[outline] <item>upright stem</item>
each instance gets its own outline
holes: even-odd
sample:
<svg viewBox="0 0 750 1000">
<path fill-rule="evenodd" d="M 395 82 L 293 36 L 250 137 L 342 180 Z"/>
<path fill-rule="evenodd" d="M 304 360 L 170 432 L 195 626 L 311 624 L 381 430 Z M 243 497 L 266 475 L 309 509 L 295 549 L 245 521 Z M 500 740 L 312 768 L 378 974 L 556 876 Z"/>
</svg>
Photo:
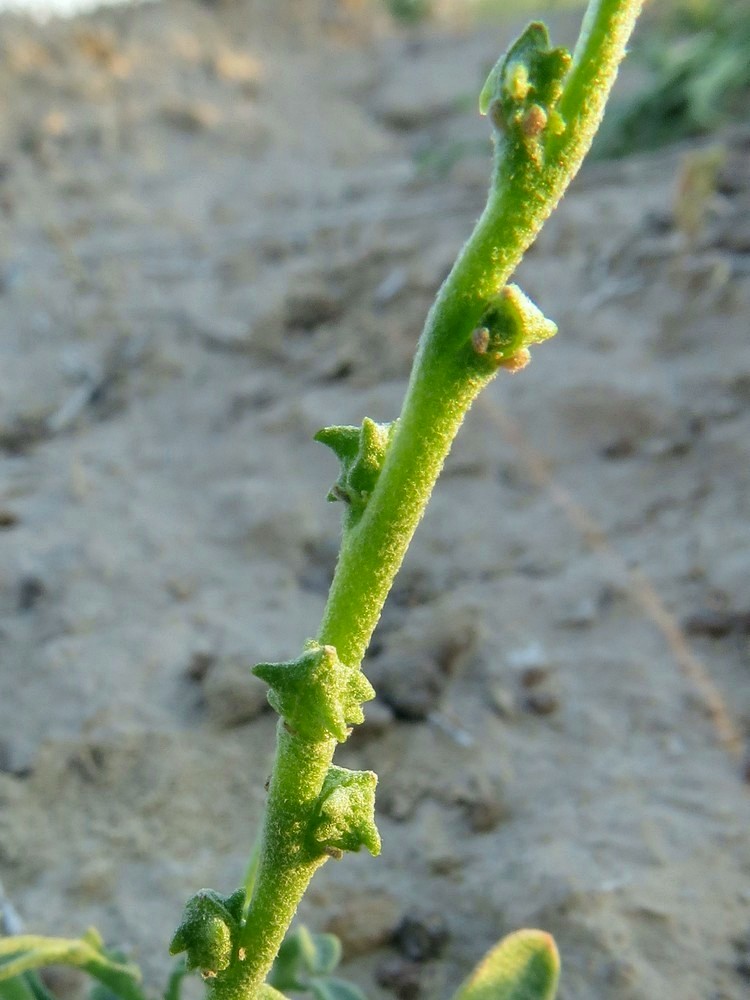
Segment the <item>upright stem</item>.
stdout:
<svg viewBox="0 0 750 1000">
<path fill-rule="evenodd" d="M 643 0 L 592 0 L 565 84 L 544 113 L 545 123 L 555 110 L 564 127 L 542 133 L 539 114 L 511 119 L 512 138 L 500 139 L 495 176 L 485 210 L 438 295 L 422 334 L 399 422 L 374 490 L 359 521 L 347 530 L 318 636 L 321 645 L 335 647 L 341 662 L 354 669 L 360 665 L 390 589 L 458 429 L 478 392 L 493 378 L 498 368 L 472 346 L 472 335 L 578 169 L 596 130 Z M 252 899 L 239 939 L 240 958 L 212 981 L 213 994 L 221 1000 L 255 1000 L 309 880 L 327 856 L 308 847 L 305 834 L 334 754 L 335 739 L 311 741 L 291 731 L 279 722 L 277 752 L 265 815 L 261 850 Z M 497 104 L 507 99 L 507 85 L 498 77 Z"/>
</svg>

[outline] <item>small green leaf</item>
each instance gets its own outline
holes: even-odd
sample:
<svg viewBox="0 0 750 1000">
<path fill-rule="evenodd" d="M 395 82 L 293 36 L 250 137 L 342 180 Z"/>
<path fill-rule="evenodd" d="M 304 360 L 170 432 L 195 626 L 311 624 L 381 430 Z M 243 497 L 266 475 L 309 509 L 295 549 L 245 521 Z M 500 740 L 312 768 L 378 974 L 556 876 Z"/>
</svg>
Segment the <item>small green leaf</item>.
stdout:
<svg viewBox="0 0 750 1000">
<path fill-rule="evenodd" d="M 382 424 L 365 417 L 360 428 L 352 426 L 335 426 L 324 428 L 315 435 L 315 439 L 333 450 L 341 464 L 341 471 L 338 479 L 328 496 L 329 501 L 343 500 L 349 507 L 349 525 L 356 523 L 364 510 L 376 484 L 385 460 L 386 453 L 396 426 L 395 422 Z"/>
<path fill-rule="evenodd" d="M 360 670 L 341 663 L 334 647 L 312 641 L 306 644 L 305 652 L 295 660 L 277 663 L 258 664 L 253 670 L 254 674 L 269 684 L 268 702 L 286 721 L 292 731 L 312 742 L 319 742 L 332 737 L 343 743 L 349 735 L 350 726 L 365 721 L 361 703 L 371 700 L 375 695 L 374 689 Z"/>
<path fill-rule="evenodd" d="M 357 851 L 363 846 L 375 857 L 380 853 L 381 843 L 374 819 L 375 789 L 378 777 L 371 771 L 353 771 L 332 765 L 328 772 L 320 795 L 317 812 L 311 828 L 312 839 L 320 847 L 330 852 Z"/>
<path fill-rule="evenodd" d="M 195 894 L 186 904 L 182 920 L 175 933 L 170 945 L 170 953 L 175 955 L 185 951 L 187 969 L 199 969 L 206 974 L 214 974 L 227 968 L 230 964 L 235 947 L 244 901 L 244 888 L 225 897 L 210 889 L 204 889 Z"/>
<path fill-rule="evenodd" d="M 188 973 L 187 964 L 184 959 L 179 959 L 174 965 L 169 977 L 166 988 L 164 992 L 164 1000 L 180 1000 L 183 980 Z"/>
<path fill-rule="evenodd" d="M 432 0 L 387 0 L 388 7 L 393 17 L 401 21 L 406 24 L 415 24 L 427 18 L 431 12 Z"/>
<path fill-rule="evenodd" d="M 300 927 L 298 931 L 300 938 L 307 970 L 311 976 L 327 975 L 335 969 L 341 960 L 342 949 L 340 940 L 335 935 L 326 933 L 313 934 L 305 927 Z"/>
<path fill-rule="evenodd" d="M 343 469 L 347 470 L 356 457 L 360 442 L 360 427 L 345 425 L 347 426 L 331 426 L 323 428 L 315 434 L 314 440 L 323 444 L 330 448 L 342 464 Z"/>
<path fill-rule="evenodd" d="M 34 1000 L 55 1000 L 54 994 L 49 991 L 36 972 L 25 972 L 23 976 Z M 116 957 L 112 954 L 112 958 Z"/>
<path fill-rule="evenodd" d="M 79 967 L 101 982 L 123 1000 L 144 1000 L 144 995 L 139 987 L 140 973 L 137 967 L 114 959 L 103 948 L 100 935 L 92 928 L 81 939 L 67 939 L 46 937 L 34 935 L 22 935 L 0 938 L 0 982 L 8 981 L 31 970 L 54 964 L 64 964 Z"/>
<path fill-rule="evenodd" d="M 491 303 L 481 318 L 479 328 L 472 334 L 474 351 L 486 358 L 487 365 L 507 367 L 514 371 L 525 366 L 530 358 L 529 347 L 547 340 L 557 333 L 557 325 L 545 317 L 541 311 L 516 285 L 510 284 L 505 287 Z"/>
<path fill-rule="evenodd" d="M 547 28 L 542 22 L 531 23 L 492 69 L 480 94 L 479 107 L 481 115 L 489 115 L 498 132 L 506 137 L 511 157 L 520 151 L 528 158 L 540 167 L 543 162 L 544 138 L 546 134 L 561 135 L 566 125 L 556 108 L 563 91 L 563 83 L 572 62 L 571 54 L 565 48 L 551 48 Z"/>
<path fill-rule="evenodd" d="M 560 968 L 559 955 L 553 939 L 549 934 L 536 930 L 521 930 L 506 937 L 490 950 L 471 975 L 454 996 L 454 1000 L 553 1000 L 556 993 Z"/>
<path fill-rule="evenodd" d="M 287 998 L 280 992 L 268 983 L 264 983 L 259 987 L 258 994 L 259 1000 L 287 1000 Z"/>
<path fill-rule="evenodd" d="M 338 938 L 331 934 L 312 934 L 306 926 L 301 926 L 295 931 L 287 935 L 281 946 L 270 975 L 269 980 L 274 987 L 283 990 L 299 991 L 308 989 L 313 978 L 327 975 L 335 969 L 341 958 L 341 945 Z"/>
<path fill-rule="evenodd" d="M 310 985 L 310 990 L 316 1000 L 366 1000 L 365 994 L 353 983 L 336 977 L 322 977 L 314 980 Z"/>
<path fill-rule="evenodd" d="M 35 1000 L 35 995 L 25 974 L 10 979 L 0 982 L 0 1000 Z"/>
</svg>

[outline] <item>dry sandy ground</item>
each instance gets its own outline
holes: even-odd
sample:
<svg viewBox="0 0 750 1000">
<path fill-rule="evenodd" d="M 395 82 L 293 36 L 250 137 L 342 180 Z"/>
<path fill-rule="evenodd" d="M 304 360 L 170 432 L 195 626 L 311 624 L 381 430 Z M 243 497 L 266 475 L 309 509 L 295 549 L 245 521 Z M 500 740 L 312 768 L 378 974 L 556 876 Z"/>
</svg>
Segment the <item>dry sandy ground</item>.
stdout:
<svg viewBox="0 0 750 1000">
<path fill-rule="evenodd" d="M 394 417 L 426 308 L 483 203 L 490 151 L 473 96 L 509 32 L 437 29 L 397 36 L 336 5 L 250 3 L 219 12 L 178 2 L 42 28 L 0 19 L 0 418 L 1 471 L 0 878 L 29 929 L 75 935 L 92 923 L 141 962 L 154 991 L 167 975 L 166 947 L 186 897 L 203 884 L 228 892 L 239 882 L 263 802 L 275 724 L 248 666 L 293 655 L 316 628 L 336 552 L 339 511 L 323 499 L 335 473 L 333 458 L 310 438 L 324 424 Z M 728 135 L 718 187 L 701 199 L 695 149 L 587 168 L 524 265 L 519 281 L 561 328 L 524 373 L 497 381 L 469 417 L 396 587 L 367 666 L 382 696 L 339 760 L 378 771 L 383 857 L 352 856 L 318 874 L 302 914 L 311 927 L 338 929 L 351 959 L 345 971 L 375 997 L 447 996 L 494 939 L 523 924 L 554 931 L 564 957 L 562 1000 L 740 1000 L 750 992 L 750 808 L 745 744 L 750 733 L 750 340 L 750 139 Z"/>
</svg>

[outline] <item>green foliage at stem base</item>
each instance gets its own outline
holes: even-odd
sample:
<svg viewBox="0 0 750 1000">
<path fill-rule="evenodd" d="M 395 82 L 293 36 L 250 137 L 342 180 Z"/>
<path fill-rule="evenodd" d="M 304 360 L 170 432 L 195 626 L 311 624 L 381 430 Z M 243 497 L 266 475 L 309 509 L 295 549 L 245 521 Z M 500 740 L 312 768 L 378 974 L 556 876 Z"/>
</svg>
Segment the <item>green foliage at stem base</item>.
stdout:
<svg viewBox="0 0 750 1000">
<path fill-rule="evenodd" d="M 33 979 L 25 975 L 31 971 L 51 965 L 68 965 L 80 968 L 99 981 L 112 993 L 123 1000 L 146 1000 L 140 985 L 140 970 L 135 966 L 122 961 L 116 956 L 106 951 L 101 937 L 96 930 L 91 929 L 79 939 L 69 939 L 27 935 L 22 935 L 0 938 L 0 984 L 14 981 L 18 977 L 25 976 L 24 985 L 36 997 Z M 20 1000 L 20 993 L 14 986 L 14 990 Z"/>
<path fill-rule="evenodd" d="M 364 996 L 355 985 L 332 974 L 341 960 L 341 943 L 334 934 L 313 934 L 305 926 L 301 926 L 285 938 L 269 976 L 269 984 L 277 990 L 308 993 L 316 1000 L 365 1000 Z"/>
<path fill-rule="evenodd" d="M 552 937 L 545 932 L 534 930 L 521 930 L 505 938 L 489 952 L 454 996 L 453 1000 L 554 1000 L 559 979 L 560 963 L 557 949 Z"/>
</svg>

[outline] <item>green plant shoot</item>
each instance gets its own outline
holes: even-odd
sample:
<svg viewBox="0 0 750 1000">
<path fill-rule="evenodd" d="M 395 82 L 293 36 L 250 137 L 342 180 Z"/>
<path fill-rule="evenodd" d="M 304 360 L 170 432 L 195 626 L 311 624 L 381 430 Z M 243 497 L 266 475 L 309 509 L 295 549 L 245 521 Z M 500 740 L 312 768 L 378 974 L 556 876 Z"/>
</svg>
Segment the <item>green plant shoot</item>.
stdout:
<svg viewBox="0 0 750 1000">
<path fill-rule="evenodd" d="M 389 425 L 365 417 L 360 427 L 330 426 L 315 436 L 337 456 L 342 468 L 328 498 L 344 505 L 342 549 L 319 630 L 295 660 L 257 665 L 254 672 L 269 685 L 269 702 L 279 714 L 276 755 L 249 900 L 243 888 L 226 896 L 204 889 L 189 901 L 171 944 L 172 953 L 186 953 L 188 968 L 200 969 L 214 1000 L 279 1000 L 279 989 L 310 988 L 319 998 L 348 995 L 328 976 L 339 957 L 329 942 L 299 936 L 278 955 L 299 903 L 314 873 L 328 860 L 363 847 L 376 856 L 381 846 L 374 818 L 376 774 L 346 770 L 332 764 L 335 749 L 363 719 L 362 705 L 375 695 L 360 667 L 385 601 L 460 425 L 476 396 L 500 371 L 519 371 L 530 361 L 529 348 L 553 336 L 557 329 L 509 278 L 578 170 L 598 127 L 643 0 L 591 0 L 574 53 L 551 45 L 545 25 L 532 23 L 493 68 L 480 95 L 480 110 L 491 123 L 495 150 L 493 175 L 486 207 L 438 294 L 420 339 L 401 414 Z M 549 935 L 527 930 L 512 936 L 491 952 L 459 992 L 456 1000 L 549 1000 L 555 995 L 558 957 Z M 81 965 L 124 1000 L 142 1000 L 133 970 L 107 957 L 96 939 L 62 943 L 46 939 L 6 939 L 0 952 L 0 983 L 51 960 Z"/>
</svg>

